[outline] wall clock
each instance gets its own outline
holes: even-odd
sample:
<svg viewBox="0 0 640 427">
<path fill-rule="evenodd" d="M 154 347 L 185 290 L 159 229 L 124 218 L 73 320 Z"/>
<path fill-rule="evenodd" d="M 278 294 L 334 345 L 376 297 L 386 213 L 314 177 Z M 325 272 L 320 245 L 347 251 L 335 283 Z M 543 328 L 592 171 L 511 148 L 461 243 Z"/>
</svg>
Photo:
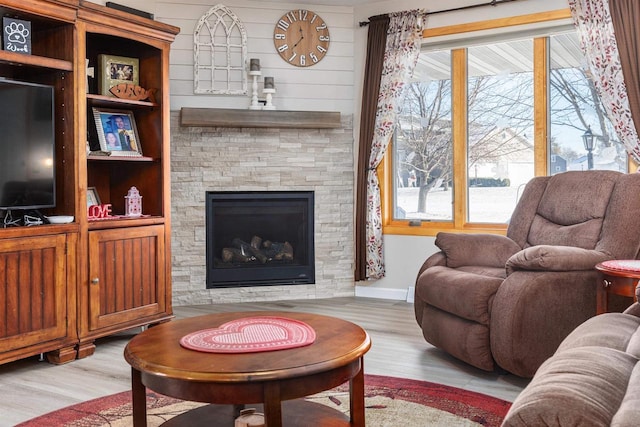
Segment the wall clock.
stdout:
<svg viewBox="0 0 640 427">
<path fill-rule="evenodd" d="M 279 19 L 274 30 L 274 45 L 279 55 L 287 62 L 295 66 L 302 67 L 307 67 L 315 65 L 323 59 L 327 52 L 329 47 L 330 39 L 328 27 L 322 18 L 314 12 L 308 10 L 300 9 L 298 10 L 291 10 Z"/>
</svg>

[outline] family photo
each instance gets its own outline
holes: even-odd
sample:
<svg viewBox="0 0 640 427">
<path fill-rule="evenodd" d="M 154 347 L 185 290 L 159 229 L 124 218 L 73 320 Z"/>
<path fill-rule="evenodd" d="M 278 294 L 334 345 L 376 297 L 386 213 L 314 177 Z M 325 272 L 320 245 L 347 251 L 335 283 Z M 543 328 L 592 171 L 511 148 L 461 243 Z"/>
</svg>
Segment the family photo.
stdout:
<svg viewBox="0 0 640 427">
<path fill-rule="evenodd" d="M 117 152 L 122 155 L 141 154 L 134 117 L 132 112 L 128 111 L 108 110 L 102 109 L 94 109 L 94 115 L 96 123 L 96 127 L 101 150 L 107 152 Z"/>
</svg>

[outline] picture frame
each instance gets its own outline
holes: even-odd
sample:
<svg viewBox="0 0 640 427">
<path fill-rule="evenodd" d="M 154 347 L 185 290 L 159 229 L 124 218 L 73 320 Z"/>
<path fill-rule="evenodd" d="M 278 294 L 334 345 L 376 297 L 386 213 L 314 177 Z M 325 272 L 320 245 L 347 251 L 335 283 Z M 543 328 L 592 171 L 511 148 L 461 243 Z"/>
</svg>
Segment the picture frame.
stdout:
<svg viewBox="0 0 640 427">
<path fill-rule="evenodd" d="M 112 87 L 122 83 L 130 84 L 139 86 L 139 59 L 137 58 L 100 54 L 98 57 L 98 88 L 99 94 L 107 96 L 114 97 L 110 90 Z"/>
<path fill-rule="evenodd" d="M 93 112 L 97 136 L 102 154 L 113 156 L 138 157 L 142 157 L 142 151 L 135 120 L 133 112 L 128 110 L 124 110 L 100 108 L 94 107 Z"/>
<path fill-rule="evenodd" d="M 101 203 L 96 187 L 88 187 L 87 192 L 87 207 L 89 207 L 95 205 L 101 205 Z"/>
<path fill-rule="evenodd" d="M 31 41 L 31 22 L 10 17 L 4 16 L 2 20 L 3 46 L 3 50 L 30 55 L 32 54 Z"/>
</svg>

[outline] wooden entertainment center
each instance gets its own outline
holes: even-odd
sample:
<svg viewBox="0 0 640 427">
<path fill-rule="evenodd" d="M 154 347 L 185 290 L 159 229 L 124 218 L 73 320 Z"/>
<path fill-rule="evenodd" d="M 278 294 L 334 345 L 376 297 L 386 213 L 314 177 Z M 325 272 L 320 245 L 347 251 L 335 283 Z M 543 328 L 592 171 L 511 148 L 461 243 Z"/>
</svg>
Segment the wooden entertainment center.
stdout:
<svg viewBox="0 0 640 427">
<path fill-rule="evenodd" d="M 66 215 L 75 217 L 72 223 L 0 228 L 0 364 L 43 353 L 51 363 L 64 363 L 93 354 L 96 339 L 127 329 L 166 321 L 172 317 L 170 249 L 169 49 L 180 28 L 82 0 L 0 0 L 1 16 L 30 22 L 32 55 L 0 50 L 0 78 L 50 85 L 55 87 L 55 145 L 56 207 L 42 210 L 45 216 Z M 89 154 L 87 139 L 95 146 L 93 108 L 133 113 L 143 156 L 127 157 Z M 100 55 L 135 58 L 139 67 L 139 86 L 156 91 L 150 100 L 126 100 L 98 93 L 98 83 L 102 70 L 98 70 Z M 96 190 L 102 204 L 111 204 L 113 218 L 89 219 L 87 206 L 88 187 Z M 143 216 L 125 217 L 125 196 L 134 185 L 143 197 Z M 89 76 L 94 69 L 95 79 Z"/>
</svg>

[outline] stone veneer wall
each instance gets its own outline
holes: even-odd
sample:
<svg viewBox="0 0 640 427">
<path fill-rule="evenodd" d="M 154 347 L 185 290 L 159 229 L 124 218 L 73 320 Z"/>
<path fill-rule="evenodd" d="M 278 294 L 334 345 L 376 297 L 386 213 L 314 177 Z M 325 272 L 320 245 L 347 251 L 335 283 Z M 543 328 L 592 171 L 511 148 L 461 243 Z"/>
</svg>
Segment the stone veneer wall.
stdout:
<svg viewBox="0 0 640 427">
<path fill-rule="evenodd" d="M 322 298 L 354 295 L 355 287 L 353 275 L 354 261 L 353 211 L 354 207 L 353 117 L 343 115 L 341 129 L 283 129 L 247 128 L 180 127 L 178 111 L 171 113 L 172 260 L 173 305 L 186 305 L 231 302 Z M 307 285 L 264 286 L 206 289 L 205 255 L 206 249 L 205 226 L 205 191 L 267 191 L 315 191 L 315 253 L 316 283 Z"/>
</svg>

